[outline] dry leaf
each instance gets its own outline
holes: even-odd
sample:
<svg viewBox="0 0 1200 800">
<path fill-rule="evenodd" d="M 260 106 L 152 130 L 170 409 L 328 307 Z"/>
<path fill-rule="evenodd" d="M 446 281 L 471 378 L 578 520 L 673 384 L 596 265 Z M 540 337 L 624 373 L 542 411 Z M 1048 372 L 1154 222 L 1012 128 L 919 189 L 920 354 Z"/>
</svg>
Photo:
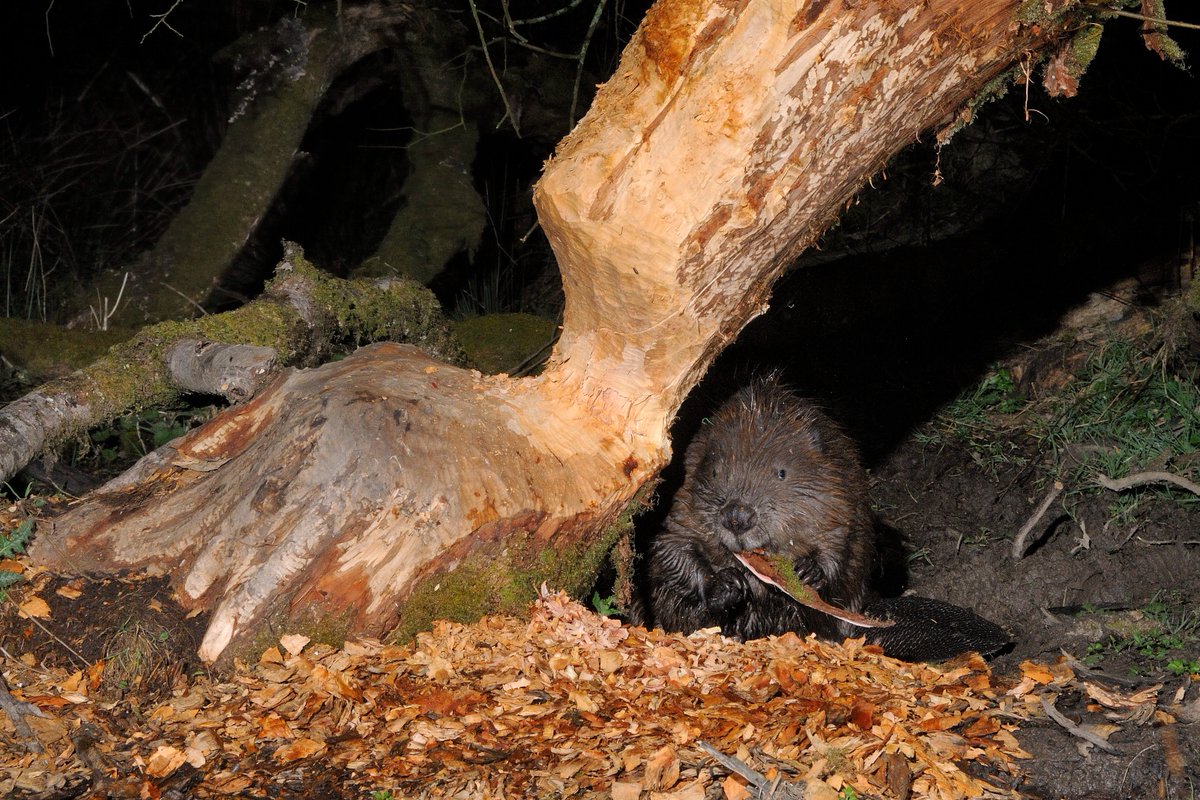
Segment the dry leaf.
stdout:
<svg viewBox="0 0 1200 800">
<path fill-rule="evenodd" d="M 757 551 L 734 553 L 736 559 L 759 580 L 783 592 L 804 606 L 861 627 L 872 628 L 891 627 L 895 621 L 874 619 L 823 601 L 815 590 L 795 578 L 794 574 L 788 575 L 788 565 L 785 559 L 769 556 Z"/>
<path fill-rule="evenodd" d="M 1053 682 L 1054 678 L 1053 674 L 1046 665 L 1036 663 L 1026 660 L 1019 665 L 1022 675 L 1040 684 L 1045 685 Z"/>
<path fill-rule="evenodd" d="M 305 737 L 296 740 L 276 750 L 274 754 L 274 760 L 285 763 L 309 757 L 325 749 L 326 745 L 322 742 Z"/>
<path fill-rule="evenodd" d="M 26 570 L 26 565 L 19 561 L 12 559 L 0 559 L 0 571 L 18 574 L 23 574 Z"/>
<path fill-rule="evenodd" d="M 611 785 L 611 796 L 612 800 L 638 800 L 642 791 L 642 787 L 640 783 L 621 782 L 617 781 Z"/>
<path fill-rule="evenodd" d="M 32 595 L 18 606 L 22 617 L 26 617 L 48 619 L 51 615 L 50 608 L 44 599 L 37 595 Z"/>
<path fill-rule="evenodd" d="M 259 664 L 283 664 L 283 657 L 277 647 L 271 646 L 264 650 L 259 659 Z"/>
<path fill-rule="evenodd" d="M 167 777 L 188 760 L 185 753 L 171 746 L 161 745 L 150 756 L 146 764 L 146 773 L 152 777 Z"/>
<path fill-rule="evenodd" d="M 726 800 L 748 800 L 751 796 L 743 779 L 736 775 L 730 774 L 722 781 L 721 786 Z"/>
<path fill-rule="evenodd" d="M 280 637 L 280 643 L 288 653 L 294 656 L 299 655 L 310 642 L 311 638 L 298 634 L 288 634 Z"/>
<path fill-rule="evenodd" d="M 680 763 L 674 749 L 670 746 L 664 746 L 655 753 L 646 764 L 645 771 L 645 786 L 652 791 L 658 791 L 670 789 L 678 781 L 680 772 Z"/>
<path fill-rule="evenodd" d="M 272 713 L 261 720 L 259 730 L 259 737 L 268 739 L 273 738 L 290 740 L 295 738 L 292 730 L 287 721 L 282 718 L 277 714 Z"/>
<path fill-rule="evenodd" d="M 73 584 L 64 584 L 56 589 L 55 594 L 65 599 L 72 600 L 77 599 L 83 594 L 80 588 Z"/>
</svg>

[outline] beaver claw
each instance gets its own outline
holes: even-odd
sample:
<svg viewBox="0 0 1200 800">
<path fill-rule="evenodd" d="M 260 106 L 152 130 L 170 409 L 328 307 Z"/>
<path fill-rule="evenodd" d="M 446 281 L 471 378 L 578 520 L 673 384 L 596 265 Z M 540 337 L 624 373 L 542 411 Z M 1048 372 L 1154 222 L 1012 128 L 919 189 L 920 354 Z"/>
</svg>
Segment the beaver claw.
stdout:
<svg viewBox="0 0 1200 800">
<path fill-rule="evenodd" d="M 749 587 L 745 570 L 739 567 L 726 567 L 710 577 L 705 586 L 705 604 L 709 611 L 718 615 L 727 613 L 745 602 L 749 594 Z"/>
</svg>

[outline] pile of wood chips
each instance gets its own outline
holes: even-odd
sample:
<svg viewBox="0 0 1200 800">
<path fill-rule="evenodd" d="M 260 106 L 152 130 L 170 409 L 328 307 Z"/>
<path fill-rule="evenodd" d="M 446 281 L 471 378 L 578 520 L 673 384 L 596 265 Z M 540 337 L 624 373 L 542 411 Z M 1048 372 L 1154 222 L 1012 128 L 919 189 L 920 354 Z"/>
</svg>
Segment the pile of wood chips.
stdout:
<svg viewBox="0 0 1200 800">
<path fill-rule="evenodd" d="M 223 683 L 204 676 L 181 680 L 170 698 L 136 716 L 125 702 L 95 696 L 103 664 L 72 674 L 52 674 L 8 658 L 3 674 L 16 699 L 37 706 L 46 716 L 25 715 L 44 750 L 27 753 L 9 718 L 0 713 L 0 796 L 47 796 L 76 786 L 116 797 L 312 796 L 313 786 L 325 786 L 321 796 L 497 798 L 742 798 L 757 796 L 754 785 L 718 765 L 703 743 L 751 767 L 767 779 L 795 785 L 803 797 L 1012 798 L 1016 758 L 1027 757 L 1012 734 L 1017 721 L 1035 712 L 1034 687 L 1057 680 L 1051 671 L 1007 695 L 994 687 L 986 664 L 975 655 L 941 667 L 895 661 L 853 640 L 842 647 L 791 635 L 742 644 L 705 630 L 686 637 L 626 626 L 592 613 L 564 595 L 543 591 L 528 620 L 492 616 L 472 625 L 443 622 L 407 647 L 360 640 L 337 650 L 291 635 Z"/>
</svg>

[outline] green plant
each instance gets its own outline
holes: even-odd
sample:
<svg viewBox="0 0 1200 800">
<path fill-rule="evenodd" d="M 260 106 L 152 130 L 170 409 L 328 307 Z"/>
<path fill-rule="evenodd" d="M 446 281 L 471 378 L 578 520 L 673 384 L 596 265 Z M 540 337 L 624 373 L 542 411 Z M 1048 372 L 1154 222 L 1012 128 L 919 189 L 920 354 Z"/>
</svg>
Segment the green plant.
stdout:
<svg viewBox="0 0 1200 800">
<path fill-rule="evenodd" d="M 615 616 L 621 612 L 616 604 L 616 600 L 615 596 L 601 597 L 599 592 L 594 592 L 591 601 L 594 610 L 599 614 L 606 617 Z"/>
<path fill-rule="evenodd" d="M 1191 675 L 1200 674 L 1200 659 L 1191 659 L 1187 660 L 1180 658 L 1170 659 L 1166 664 L 1166 670 L 1177 676 Z"/>
<path fill-rule="evenodd" d="M 1088 644 L 1085 655 L 1082 661 L 1087 667 L 1096 667 L 1103 661 L 1107 653 L 1107 645 L 1102 642 L 1093 642 Z"/>
<path fill-rule="evenodd" d="M 843 786 L 838 795 L 839 800 L 859 800 L 859 796 L 853 787 L 847 784 Z"/>
<path fill-rule="evenodd" d="M 906 561 L 911 564 L 919 561 L 923 561 L 930 566 L 934 566 L 930 556 L 930 551 L 928 547 L 919 549 L 907 554 Z"/>
<path fill-rule="evenodd" d="M 976 534 L 963 534 L 960 540 L 960 544 L 964 544 L 970 546 L 985 546 L 993 542 L 997 537 L 994 531 L 985 526 L 981 526 Z"/>
<path fill-rule="evenodd" d="M 1200 666 L 1195 657 L 1178 653 L 1200 641 L 1200 610 L 1196 610 L 1179 591 L 1162 595 L 1157 595 L 1140 610 L 1140 614 L 1130 622 L 1114 623 L 1115 633 L 1108 635 L 1105 640 L 1090 643 L 1082 660 L 1089 667 L 1097 666 L 1110 656 L 1124 653 L 1135 662 L 1131 669 L 1136 675 L 1167 671 L 1178 675 L 1189 674 Z"/>
<path fill-rule="evenodd" d="M 1042 421 L 1033 434 L 1052 451 L 1059 474 L 1066 473 L 1075 493 L 1096 491 L 1093 487 L 1097 473 L 1116 479 L 1138 470 L 1174 468 L 1182 473 L 1188 472 L 1192 457 L 1200 448 L 1200 389 L 1195 368 L 1168 369 L 1156 351 L 1148 351 L 1131 341 L 1113 340 L 1091 355 L 1069 390 L 1047 401 Z M 1182 503 L 1196 503 L 1199 498 L 1169 486 L 1150 485 L 1118 495 L 1109 509 L 1113 519 L 1133 520 L 1142 500 L 1149 497 L 1168 497 Z"/>
<path fill-rule="evenodd" d="M 370 800 L 393 800 L 393 797 L 389 790 L 375 790 L 370 793 Z"/>
<path fill-rule="evenodd" d="M 101 427 L 94 429 L 89 435 L 90 448 L 75 458 L 76 465 L 96 468 L 117 466 L 137 459 L 191 430 L 214 416 L 216 406 L 207 406 L 196 409 L 172 410 L 150 409 L 142 412 L 126 414 Z"/>
<path fill-rule="evenodd" d="M 34 522 L 32 518 L 27 518 L 20 523 L 10 533 L 0 533 L 0 559 L 11 559 L 23 553 L 32 537 L 34 530 Z M 7 596 L 7 589 L 22 579 L 22 574 L 5 570 L 0 570 L 0 600 Z"/>
<path fill-rule="evenodd" d="M 950 441 L 967 445 L 972 460 L 983 470 L 994 475 L 1002 464 L 1025 464 L 1027 459 L 1010 433 L 1005 417 L 1022 411 L 1029 402 L 1017 393 L 1011 370 L 1003 367 L 994 367 L 975 385 L 962 393 L 939 412 L 929 428 L 915 437 L 924 445 L 942 445 Z"/>
</svg>

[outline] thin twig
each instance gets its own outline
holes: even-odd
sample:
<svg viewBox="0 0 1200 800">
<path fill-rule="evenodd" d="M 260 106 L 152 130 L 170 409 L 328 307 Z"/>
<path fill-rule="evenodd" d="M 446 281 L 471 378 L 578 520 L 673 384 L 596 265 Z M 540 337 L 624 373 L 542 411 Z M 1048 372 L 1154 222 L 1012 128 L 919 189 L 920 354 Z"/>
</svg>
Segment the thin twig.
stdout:
<svg viewBox="0 0 1200 800">
<path fill-rule="evenodd" d="M 585 57 L 592 37 L 598 25 L 606 0 L 599 0 L 579 51 L 576 77 L 573 89 L 571 106 L 569 116 L 569 127 L 573 128 L 576 120 L 576 112 L 581 81 L 585 63 Z"/>
<path fill-rule="evenodd" d="M 44 633 L 55 641 L 77 658 L 82 666 L 87 667 L 91 664 L 80 654 L 62 639 L 50 630 L 35 617 L 29 614 L 25 614 L 26 618 L 35 625 L 41 629 Z M 20 611 L 19 605 L 10 597 L 5 597 L 7 601 Z"/>
<path fill-rule="evenodd" d="M 1042 697 L 1040 702 L 1046 714 L 1070 733 L 1091 743 L 1108 753 L 1121 756 L 1121 751 L 1109 743 L 1105 739 L 1073 722 L 1058 711 L 1049 699 Z"/>
<path fill-rule="evenodd" d="M 1043 500 L 1033 515 L 1025 524 L 1015 538 L 1012 548 L 1012 558 L 1019 560 L 1023 557 L 1026 547 L 1026 540 L 1030 533 L 1046 513 L 1050 506 L 1058 497 L 1065 487 L 1061 481 L 1055 481 L 1050 491 Z"/>
<path fill-rule="evenodd" d="M 724 754 L 707 742 L 698 741 L 697 746 L 729 771 L 742 777 L 753 788 L 755 797 L 773 800 L 800 800 L 806 796 L 804 789 L 796 784 L 782 782 L 782 776 L 773 780 L 753 769 L 737 758 Z"/>
<path fill-rule="evenodd" d="M 46 34 L 48 46 L 51 57 L 55 56 L 54 46 L 51 33 L 50 20 L 50 14 L 54 6 L 56 0 L 50 0 L 44 12 Z"/>
<path fill-rule="evenodd" d="M 1060 649 L 1060 652 L 1077 677 L 1081 677 L 1104 683 L 1113 684 L 1125 687 L 1140 687 L 1144 685 L 1145 681 L 1124 678 L 1119 676 L 1103 673 L 1088 667 L 1065 650 Z"/>
<path fill-rule="evenodd" d="M 1182 476 L 1163 471 L 1148 471 L 1131 475 L 1121 479 L 1113 479 L 1103 474 L 1098 474 L 1095 481 L 1103 487 L 1118 492 L 1143 485 L 1154 483 L 1170 483 L 1186 490 L 1200 497 L 1200 485 Z"/>
<path fill-rule="evenodd" d="M 1189 29 L 1200 30 L 1200 24 L 1177 21 L 1163 18 L 1155 18 L 1136 13 L 1108 7 L 1106 7 L 1106 11 L 1117 16 L 1125 17 L 1159 25 L 1185 28 Z"/>
<path fill-rule="evenodd" d="M 172 6 L 165 12 L 161 14 L 150 14 L 150 18 L 157 20 L 150 30 L 145 33 L 139 43 L 143 45 L 147 38 L 157 30 L 162 25 L 183 39 L 183 35 L 169 24 L 168 19 L 172 12 L 181 4 L 182 0 L 175 0 Z"/>
<path fill-rule="evenodd" d="M 556 10 L 542 16 L 520 19 L 512 19 L 509 13 L 507 3 L 503 3 L 505 13 L 506 21 L 512 26 L 536 24 L 547 21 L 570 11 L 576 7 L 582 0 L 572 0 L 568 4 Z"/>
<path fill-rule="evenodd" d="M 202 305 L 178 289 L 164 282 L 160 282 L 162 286 L 178 295 L 197 309 L 202 316 L 207 316 L 208 312 Z"/>
<path fill-rule="evenodd" d="M 485 60 L 490 74 L 499 92 L 506 112 L 505 116 L 511 123 L 516 134 L 520 138 L 519 123 L 510 105 L 508 98 L 492 60 L 487 44 L 486 36 L 482 27 L 478 9 L 474 0 L 467 0 L 480 40 Z"/>
</svg>

